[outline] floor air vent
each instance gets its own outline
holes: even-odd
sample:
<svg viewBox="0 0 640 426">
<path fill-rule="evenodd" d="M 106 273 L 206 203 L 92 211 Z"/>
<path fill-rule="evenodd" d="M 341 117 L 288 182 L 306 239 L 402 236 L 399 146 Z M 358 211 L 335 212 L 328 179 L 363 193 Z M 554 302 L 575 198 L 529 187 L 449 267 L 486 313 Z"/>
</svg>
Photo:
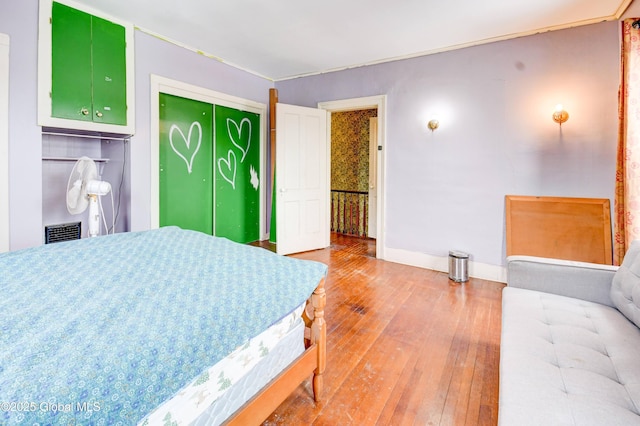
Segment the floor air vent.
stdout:
<svg viewBox="0 0 640 426">
<path fill-rule="evenodd" d="M 45 226 L 45 244 L 80 239 L 81 237 L 81 222 L 75 222 L 73 223 L 68 223 L 64 224 L 54 225 Z"/>
</svg>

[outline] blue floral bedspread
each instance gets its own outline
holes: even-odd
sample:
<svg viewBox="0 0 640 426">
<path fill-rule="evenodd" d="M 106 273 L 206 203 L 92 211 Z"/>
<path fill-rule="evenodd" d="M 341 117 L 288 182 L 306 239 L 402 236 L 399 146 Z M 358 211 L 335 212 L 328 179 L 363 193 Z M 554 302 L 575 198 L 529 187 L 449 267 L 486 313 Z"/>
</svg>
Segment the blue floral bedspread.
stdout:
<svg viewBox="0 0 640 426">
<path fill-rule="evenodd" d="M 326 274 L 325 264 L 275 255 L 263 249 L 234 243 L 227 240 L 173 227 L 166 227 L 157 230 L 111 235 L 0 254 L 0 424 L 111 425 L 132 425 L 173 395 L 207 368 L 303 303 Z"/>
</svg>

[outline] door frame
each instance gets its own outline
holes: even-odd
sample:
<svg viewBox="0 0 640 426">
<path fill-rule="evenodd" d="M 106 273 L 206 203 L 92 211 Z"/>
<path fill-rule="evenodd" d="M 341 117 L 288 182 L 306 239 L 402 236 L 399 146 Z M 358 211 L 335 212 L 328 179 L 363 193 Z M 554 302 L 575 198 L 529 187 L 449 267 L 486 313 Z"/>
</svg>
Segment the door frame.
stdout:
<svg viewBox="0 0 640 426">
<path fill-rule="evenodd" d="M 369 176 L 368 187 L 369 197 L 367 209 L 368 215 L 367 221 L 368 227 L 368 238 L 377 238 L 377 199 L 378 195 L 377 180 L 377 168 L 378 146 L 379 146 L 377 138 L 378 134 L 378 116 L 369 118 L 369 169 Z M 375 194 L 375 204 L 371 203 L 371 189 L 372 185 L 374 189 L 373 193 Z M 372 211 L 375 219 L 375 223 L 373 227 L 370 219 L 372 215 Z M 370 136 L 374 132 L 374 137 Z"/>
<path fill-rule="evenodd" d="M 8 35 L 0 33 L 0 252 L 9 251 L 10 247 L 9 239 L 10 235 L 9 210 L 9 121 L 8 117 L 9 99 L 9 57 L 10 39 Z"/>
<path fill-rule="evenodd" d="M 376 178 L 377 182 L 377 213 L 376 228 L 377 232 L 376 245 L 376 258 L 385 259 L 385 233 L 384 223 L 385 213 L 385 185 L 386 177 L 385 173 L 386 167 L 386 158 L 385 154 L 386 144 L 386 95 L 373 96 L 321 102 L 318 103 L 318 108 L 324 109 L 330 112 L 337 112 L 377 108 L 378 128 L 377 174 Z M 329 117 L 328 126 L 330 126 L 331 121 Z M 329 141 L 331 139 L 329 132 Z M 328 177 L 330 180 L 330 173 Z"/>
<path fill-rule="evenodd" d="M 260 114 L 259 136 L 261 170 L 260 175 L 260 222 L 259 236 L 261 240 L 267 239 L 266 228 L 266 198 L 267 194 L 266 187 L 267 183 L 265 145 L 267 128 L 266 123 L 268 105 L 226 94 L 157 75 L 151 74 L 150 79 L 151 134 L 150 161 L 151 182 L 150 205 L 150 229 L 159 228 L 159 219 L 160 215 L 159 206 L 159 143 L 160 139 L 159 94 L 163 93 L 212 104 Z M 215 236 L 215 214 L 214 216 L 213 228 Z M 213 182 L 215 188 L 215 172 Z M 214 121 L 214 135 L 215 133 L 215 119 Z"/>
</svg>

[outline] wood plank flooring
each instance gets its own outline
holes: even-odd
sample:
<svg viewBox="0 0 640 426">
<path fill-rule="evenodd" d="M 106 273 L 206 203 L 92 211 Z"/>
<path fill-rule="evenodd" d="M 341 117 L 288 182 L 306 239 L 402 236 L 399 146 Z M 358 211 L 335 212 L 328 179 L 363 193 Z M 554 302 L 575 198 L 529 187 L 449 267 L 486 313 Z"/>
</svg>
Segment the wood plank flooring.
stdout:
<svg viewBox="0 0 640 426">
<path fill-rule="evenodd" d="M 310 379 L 300 386 L 262 425 L 497 425 L 498 393 L 498 372 L 502 284 L 473 278 L 462 285 L 448 280 L 448 274 L 374 259 L 375 241 L 333 234 L 331 248 L 294 255 L 300 258 L 322 261 L 330 266 L 326 284 L 327 296 L 327 367 L 324 377 L 324 392 L 321 402 L 315 403 L 312 396 Z"/>
</svg>

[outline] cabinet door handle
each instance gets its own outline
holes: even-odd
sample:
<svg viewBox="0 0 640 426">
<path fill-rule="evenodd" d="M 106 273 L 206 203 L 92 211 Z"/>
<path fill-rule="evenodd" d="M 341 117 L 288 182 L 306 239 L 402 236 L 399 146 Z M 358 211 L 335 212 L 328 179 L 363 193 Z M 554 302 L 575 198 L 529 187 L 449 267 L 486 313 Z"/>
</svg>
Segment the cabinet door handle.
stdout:
<svg viewBox="0 0 640 426">
<path fill-rule="evenodd" d="M 99 111 L 96 111 L 96 116 L 100 118 L 101 117 L 103 116 L 103 113 Z"/>
<path fill-rule="evenodd" d="M 87 108 L 82 108 L 81 110 L 81 114 L 86 116 L 87 114 L 88 116 L 89 112 Z"/>
</svg>

